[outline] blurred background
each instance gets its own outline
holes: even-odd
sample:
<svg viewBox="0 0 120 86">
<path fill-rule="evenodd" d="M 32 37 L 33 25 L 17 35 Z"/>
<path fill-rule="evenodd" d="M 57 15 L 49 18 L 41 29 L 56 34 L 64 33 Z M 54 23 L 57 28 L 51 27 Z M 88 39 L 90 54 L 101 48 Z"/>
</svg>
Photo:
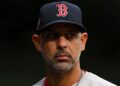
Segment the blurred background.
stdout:
<svg viewBox="0 0 120 86">
<path fill-rule="evenodd" d="M 43 58 L 41 56 L 36 50 L 31 40 L 31 35 L 35 32 L 37 24 L 38 18 L 39 9 L 43 4 L 56 0 L 48 0 L 50 1 L 44 0 L 1 0 L 0 3 L 0 86 L 30 86 L 38 81 L 43 77 L 45 76 L 45 70 Z M 67 0 L 65 1 L 70 1 L 80 6 L 83 12 L 83 22 L 87 29 L 89 34 L 89 38 L 87 44 L 86 49 L 83 53 L 81 57 L 81 64 L 82 68 L 92 72 L 107 80 L 112 82 L 118 85 L 120 85 L 120 1 L 118 0 Z"/>
</svg>

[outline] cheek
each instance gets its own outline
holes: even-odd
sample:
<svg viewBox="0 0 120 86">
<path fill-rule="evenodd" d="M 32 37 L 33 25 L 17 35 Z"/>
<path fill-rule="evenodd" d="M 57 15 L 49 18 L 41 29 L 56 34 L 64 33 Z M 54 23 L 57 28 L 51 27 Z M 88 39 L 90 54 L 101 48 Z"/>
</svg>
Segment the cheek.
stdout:
<svg viewBox="0 0 120 86">
<path fill-rule="evenodd" d="M 81 42 L 79 41 L 74 41 L 71 46 L 71 52 L 73 56 L 74 57 L 78 57 L 80 55 L 81 51 Z"/>
<path fill-rule="evenodd" d="M 54 55 L 56 50 L 56 46 L 53 42 L 49 42 L 47 43 L 43 43 L 41 47 L 42 47 L 42 52 L 41 53 L 43 54 L 44 58 L 50 58 L 48 59 L 53 58 Z M 54 46 L 53 47 L 53 45 L 54 45 Z"/>
</svg>

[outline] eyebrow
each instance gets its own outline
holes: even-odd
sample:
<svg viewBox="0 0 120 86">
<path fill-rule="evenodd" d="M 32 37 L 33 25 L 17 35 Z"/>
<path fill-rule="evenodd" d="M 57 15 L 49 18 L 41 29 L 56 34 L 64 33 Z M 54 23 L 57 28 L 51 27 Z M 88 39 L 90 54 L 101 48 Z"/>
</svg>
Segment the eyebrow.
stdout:
<svg viewBox="0 0 120 86">
<path fill-rule="evenodd" d="M 42 32 L 52 32 L 50 33 L 58 32 L 56 30 L 48 29 Z"/>
<path fill-rule="evenodd" d="M 55 32 L 55 30 L 53 30 L 50 28 L 45 28 L 43 31 L 42 29 L 40 33 L 47 32 Z"/>
<path fill-rule="evenodd" d="M 46 27 L 48 28 L 43 28 L 45 29 L 40 32 L 59 32 L 51 27 Z M 71 27 L 70 28 L 67 32 L 79 32 L 81 31 L 77 28 L 73 26 Z M 61 28 L 61 30 L 62 30 L 62 29 Z"/>
</svg>

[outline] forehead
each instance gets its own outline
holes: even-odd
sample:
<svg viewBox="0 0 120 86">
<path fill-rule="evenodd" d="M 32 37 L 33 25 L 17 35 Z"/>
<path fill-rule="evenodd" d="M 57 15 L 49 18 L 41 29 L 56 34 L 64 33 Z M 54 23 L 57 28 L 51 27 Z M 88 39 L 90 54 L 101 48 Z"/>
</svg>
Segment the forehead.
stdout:
<svg viewBox="0 0 120 86">
<path fill-rule="evenodd" d="M 71 24 L 67 24 L 61 23 L 59 24 L 57 24 L 51 25 L 45 28 L 44 31 L 51 31 L 64 32 L 75 31 L 79 31 L 79 27 L 75 25 Z"/>
</svg>

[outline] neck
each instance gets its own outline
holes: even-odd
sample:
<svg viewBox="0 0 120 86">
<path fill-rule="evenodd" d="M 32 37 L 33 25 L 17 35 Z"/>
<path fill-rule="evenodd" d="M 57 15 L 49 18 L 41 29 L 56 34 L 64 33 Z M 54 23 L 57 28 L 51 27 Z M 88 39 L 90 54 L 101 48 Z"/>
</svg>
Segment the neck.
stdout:
<svg viewBox="0 0 120 86">
<path fill-rule="evenodd" d="M 81 73 L 82 69 L 81 71 L 79 61 L 72 69 L 64 73 L 55 73 L 55 70 L 54 73 L 47 69 L 47 76 L 48 86 L 73 86 L 71 85 L 79 81 L 81 76 Z"/>
</svg>

